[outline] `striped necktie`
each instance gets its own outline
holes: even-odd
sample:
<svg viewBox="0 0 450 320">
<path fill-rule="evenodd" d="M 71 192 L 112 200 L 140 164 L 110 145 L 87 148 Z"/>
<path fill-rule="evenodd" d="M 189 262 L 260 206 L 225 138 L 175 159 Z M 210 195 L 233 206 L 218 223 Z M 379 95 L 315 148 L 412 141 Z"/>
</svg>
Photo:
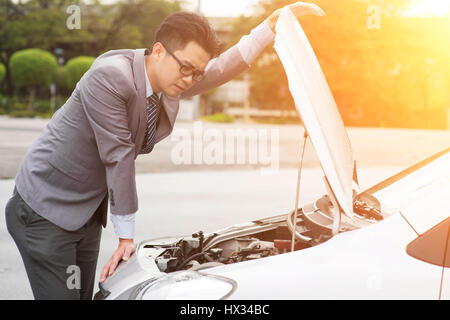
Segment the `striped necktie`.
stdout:
<svg viewBox="0 0 450 320">
<path fill-rule="evenodd" d="M 154 146 L 156 127 L 159 111 L 159 99 L 157 94 L 153 93 L 150 97 L 147 98 L 147 103 L 146 107 L 147 115 L 147 120 L 146 133 L 142 148 L 139 154 L 145 154 L 151 152 Z"/>
</svg>

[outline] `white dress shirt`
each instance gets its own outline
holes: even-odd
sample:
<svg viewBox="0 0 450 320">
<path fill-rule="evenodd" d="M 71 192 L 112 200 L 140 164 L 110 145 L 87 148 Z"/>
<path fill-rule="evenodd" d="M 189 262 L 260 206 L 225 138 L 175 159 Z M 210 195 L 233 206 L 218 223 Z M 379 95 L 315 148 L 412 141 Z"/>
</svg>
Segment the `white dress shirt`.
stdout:
<svg viewBox="0 0 450 320">
<path fill-rule="evenodd" d="M 251 64 L 267 45 L 274 41 L 275 35 L 265 21 L 252 30 L 249 34 L 242 37 L 238 44 L 238 48 L 245 62 L 250 66 Z M 133 239 L 135 231 L 135 213 L 129 214 L 111 214 L 111 220 L 114 226 L 115 233 L 119 238 L 128 239 Z M 154 93 L 147 75 L 146 78 L 146 97 L 149 97 Z M 144 69 L 146 76 L 147 74 L 147 70 L 144 62 Z M 161 97 L 161 93 L 159 93 L 159 97 Z"/>
</svg>

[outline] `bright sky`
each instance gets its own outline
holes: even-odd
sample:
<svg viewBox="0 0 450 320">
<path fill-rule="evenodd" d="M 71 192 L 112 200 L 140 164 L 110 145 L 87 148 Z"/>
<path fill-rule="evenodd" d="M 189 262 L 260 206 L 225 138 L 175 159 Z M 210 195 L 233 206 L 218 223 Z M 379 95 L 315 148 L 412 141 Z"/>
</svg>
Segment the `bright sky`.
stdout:
<svg viewBox="0 0 450 320">
<path fill-rule="evenodd" d="M 206 16 L 237 16 L 241 14 L 251 14 L 251 8 L 253 4 L 258 2 L 258 0 L 186 0 L 190 4 L 188 9 L 192 10 L 196 9 L 199 1 L 201 2 L 201 6 L 202 14 Z M 417 16 L 441 16 L 450 14 L 450 0 L 415 0 L 415 2 L 409 10 L 407 10 L 406 15 Z M 314 0 L 303 0 L 306 2 L 314 2 Z M 292 0 L 293 4 L 296 0 Z"/>
<path fill-rule="evenodd" d="M 251 9 L 252 5 L 259 2 L 259 0 L 184 0 L 186 4 L 185 10 L 196 11 L 199 1 L 201 4 L 201 12 L 204 16 L 215 17 L 229 17 L 238 16 L 242 14 L 248 15 L 252 13 Z M 117 2 L 117 0 L 99 0 L 103 4 L 111 4 Z M 88 3 L 92 1 L 89 0 L 84 0 Z M 18 0 L 14 0 L 12 1 L 18 2 Z"/>
<path fill-rule="evenodd" d="M 197 8 L 199 1 L 201 2 L 201 11 L 203 15 L 208 16 L 212 16 L 216 17 L 221 16 L 225 16 L 229 17 L 232 16 L 237 16 L 251 12 L 251 7 L 253 4 L 258 2 L 258 0 L 187 0 L 185 1 L 190 4 L 188 9 L 193 10 Z"/>
<path fill-rule="evenodd" d="M 260 0 L 185 0 L 187 8 L 185 9 L 195 11 L 200 1 L 201 5 L 201 11 L 204 16 L 213 16 L 218 17 L 223 16 L 227 17 L 238 16 L 242 14 L 249 15 L 253 13 L 252 8 Z M 414 3 L 410 9 L 406 10 L 405 14 L 409 16 L 437 16 L 450 15 L 450 0 L 413 0 Z M 101 0 L 101 3 L 108 4 L 116 2 L 118 0 Z M 302 0 L 305 2 L 314 2 L 314 0 Z M 16 4 L 19 0 L 13 0 Z M 292 0 L 293 4 L 296 0 Z M 88 2 L 90 0 L 84 0 Z M 25 2 L 26 0 L 21 0 Z"/>
<path fill-rule="evenodd" d="M 410 9 L 406 10 L 405 14 L 413 16 L 441 16 L 450 14 L 450 0 L 417 0 L 411 7 Z"/>
</svg>

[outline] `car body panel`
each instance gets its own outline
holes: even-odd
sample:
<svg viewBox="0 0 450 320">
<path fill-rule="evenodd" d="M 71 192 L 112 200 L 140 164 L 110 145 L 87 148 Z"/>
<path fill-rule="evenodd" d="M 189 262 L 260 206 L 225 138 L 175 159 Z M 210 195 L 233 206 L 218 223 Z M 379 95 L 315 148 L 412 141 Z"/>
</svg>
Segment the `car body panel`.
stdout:
<svg viewBox="0 0 450 320">
<path fill-rule="evenodd" d="M 445 300 L 450 300 L 450 268 L 445 268 L 443 275 L 443 279 L 442 288 L 440 299 Z"/>
<path fill-rule="evenodd" d="M 319 246 L 280 255 L 247 262 L 208 269 L 202 272 L 227 277 L 237 282 L 239 286 L 229 299 L 396 299 L 438 299 L 442 268 L 413 258 L 406 254 L 405 246 L 418 236 L 399 213 L 380 222 L 362 229 L 339 234 Z"/>
<path fill-rule="evenodd" d="M 228 298 L 233 299 L 428 299 L 449 298 L 449 268 L 425 262 L 408 254 L 407 247 L 420 236 L 407 218 L 399 212 L 393 214 L 389 212 L 384 220 L 365 225 L 353 230 L 340 233 L 317 245 L 295 251 L 253 260 L 223 265 L 205 265 L 201 273 L 225 277 L 237 283 L 236 289 Z M 140 244 L 135 255 L 129 261 L 121 263 L 114 274 L 103 285 L 104 291 L 109 293 L 108 299 L 127 299 L 137 286 L 148 280 L 171 275 L 158 269 L 155 259 L 163 254 L 165 246 L 169 247 L 187 236 L 148 240 Z M 205 247 L 211 247 L 217 242 L 271 230 L 283 225 L 286 215 L 279 215 L 221 229 L 211 234 L 206 234 L 206 238 L 213 234 L 217 234 Z M 441 172 L 448 163 L 447 152 L 442 152 L 435 159 L 446 159 L 446 161 L 436 161 L 422 162 L 421 166 L 415 165 L 405 170 L 411 175 L 419 171 L 423 177 L 428 172 Z M 430 196 L 421 198 L 437 202 L 446 207 L 447 197 L 442 198 L 442 194 L 450 187 L 447 179 L 445 184 L 438 184 L 441 188 L 426 189 Z M 427 210 L 417 212 L 432 220 L 435 225 L 448 218 L 449 214 L 445 215 L 431 207 L 422 206 Z M 387 189 L 395 184 L 396 180 L 389 179 L 394 182 L 389 184 L 383 183 Z M 376 187 L 370 189 L 380 192 L 384 189 Z M 409 175 L 403 175 L 401 179 L 405 179 Z M 187 294 L 186 299 L 192 298 Z"/>
<path fill-rule="evenodd" d="M 115 300 L 116 299 L 128 299 L 131 292 L 134 287 L 140 284 L 144 281 L 161 275 L 160 271 L 155 264 L 154 257 L 148 255 L 144 256 L 139 254 L 134 254 L 126 261 L 121 261 L 113 274 L 107 278 L 107 280 L 103 283 L 99 283 L 100 291 L 97 293 L 95 298 L 97 299 L 100 292 L 101 294 L 101 299 Z"/>
<path fill-rule="evenodd" d="M 372 194 L 379 200 L 382 205 L 382 211 L 388 213 L 401 212 L 418 234 L 422 234 L 429 229 L 450 215 L 450 208 L 447 201 L 450 197 L 450 148 L 439 157 L 423 167 L 417 170 L 397 181 Z"/>
<path fill-rule="evenodd" d="M 353 196 L 353 168 L 354 164 L 350 141 L 332 94 L 313 50 L 303 30 L 290 9 L 286 7 L 282 10 L 276 26 L 276 35 L 274 47 L 285 69 L 289 84 L 289 88 L 298 111 L 320 161 L 323 170 L 332 189 L 337 201 L 344 212 L 349 217 L 353 216 L 352 204 Z"/>
</svg>

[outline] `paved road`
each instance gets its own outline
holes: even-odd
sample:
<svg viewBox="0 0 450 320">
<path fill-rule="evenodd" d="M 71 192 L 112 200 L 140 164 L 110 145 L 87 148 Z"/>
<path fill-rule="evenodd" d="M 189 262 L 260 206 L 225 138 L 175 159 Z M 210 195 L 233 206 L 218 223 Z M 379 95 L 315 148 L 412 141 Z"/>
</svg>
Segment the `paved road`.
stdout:
<svg viewBox="0 0 450 320">
<path fill-rule="evenodd" d="M 278 173 L 270 175 L 262 175 L 259 170 L 193 171 L 146 174 L 139 174 L 136 179 L 139 192 L 139 210 L 136 217 L 136 243 L 148 239 L 171 235 L 182 235 L 191 234 L 200 230 L 211 232 L 231 225 L 265 217 L 287 213 L 294 208 L 297 173 L 296 169 L 281 169 Z M 0 299 L 33 299 L 23 264 L 16 246 L 6 229 L 3 213 L 0 222 L 0 251 L 2 256 L 0 260 Z M 300 204 L 305 204 L 324 194 L 325 190 L 322 184 L 322 175 L 320 169 L 306 168 L 301 176 L 304 182 L 300 195 Z M 102 267 L 107 261 L 117 246 L 117 240 L 110 221 L 103 231 L 96 276 L 96 284 Z M 363 181 L 362 187 L 366 187 L 396 172 L 398 168 L 391 167 L 371 168 L 360 169 L 360 181 Z M 0 207 L 4 208 L 14 185 L 13 179 L 0 180 Z"/>
<path fill-rule="evenodd" d="M 260 148 L 265 147 L 269 148 L 266 153 L 271 160 L 274 156 L 270 148 L 272 140 L 270 134 L 278 134 L 279 138 L 278 150 L 279 168 L 297 168 L 303 137 L 303 127 L 298 125 L 272 125 L 237 123 L 230 124 L 198 123 L 178 121 L 175 126 L 173 134 L 156 145 L 154 152 L 148 155 L 138 156 L 136 163 L 136 173 L 145 173 L 214 170 L 245 170 L 259 168 L 266 168 L 275 161 L 270 160 L 268 165 L 260 158 L 255 165 L 251 163 L 247 153 L 252 150 L 266 150 Z M 450 130 L 415 130 L 393 129 L 363 128 L 347 128 L 355 158 L 359 167 L 382 166 L 392 166 L 405 167 L 445 148 L 450 146 Z M 10 178 L 14 177 L 27 150 L 43 129 L 49 120 L 41 119 L 12 119 L 5 116 L 0 116 L 0 178 Z M 207 135 L 223 138 L 224 161 L 227 154 L 235 155 L 235 164 L 229 164 L 206 164 L 204 160 L 200 165 L 195 163 L 195 148 L 200 147 L 200 152 L 207 152 Z M 258 138 L 246 147 L 246 159 L 243 164 L 238 164 L 236 154 L 225 141 L 228 133 L 239 130 L 248 136 L 257 134 Z M 177 164 L 173 159 L 173 155 L 177 150 L 182 140 L 175 140 L 176 135 L 189 138 L 191 154 L 191 164 Z M 319 167 L 318 161 L 309 141 L 305 153 L 304 167 Z M 263 139 L 259 139 L 260 134 L 268 134 L 267 143 L 262 143 Z M 195 134 L 201 125 L 202 138 Z"/>
<path fill-rule="evenodd" d="M 139 157 L 137 161 L 137 184 L 140 208 L 136 220 L 136 242 L 161 236 L 189 234 L 201 230 L 208 232 L 233 224 L 289 212 L 294 206 L 297 162 L 300 152 L 303 130 L 301 126 L 283 126 L 240 124 L 216 124 L 204 123 L 202 128 L 212 134 L 240 128 L 258 132 L 278 130 L 280 139 L 279 150 L 280 171 L 265 176 L 258 168 L 266 166 L 257 164 L 229 165 L 211 164 L 176 165 L 173 161 L 172 153 L 178 142 L 168 138 L 156 146 L 155 152 L 150 155 Z M 359 177 L 362 188 L 367 187 L 407 166 L 450 145 L 450 131 L 437 131 L 349 128 L 348 132 L 359 167 Z M 11 119 L 0 116 L 0 177 L 7 178 L 0 181 L 0 208 L 4 208 L 14 186 L 13 178 L 27 149 L 46 125 L 47 120 L 37 119 Z M 32 299 L 32 294 L 20 256 L 5 226 L 4 214 L 0 220 L 0 299 Z M 322 185 L 322 175 L 310 144 L 305 156 L 300 203 L 306 204 L 326 192 Z M 97 282 L 100 271 L 116 247 L 117 240 L 110 222 L 103 232 L 97 271 Z M 175 128 L 180 134 L 192 132 L 195 128 L 195 123 L 179 122 Z M 192 134 L 191 139 L 194 143 L 196 139 Z"/>
</svg>

